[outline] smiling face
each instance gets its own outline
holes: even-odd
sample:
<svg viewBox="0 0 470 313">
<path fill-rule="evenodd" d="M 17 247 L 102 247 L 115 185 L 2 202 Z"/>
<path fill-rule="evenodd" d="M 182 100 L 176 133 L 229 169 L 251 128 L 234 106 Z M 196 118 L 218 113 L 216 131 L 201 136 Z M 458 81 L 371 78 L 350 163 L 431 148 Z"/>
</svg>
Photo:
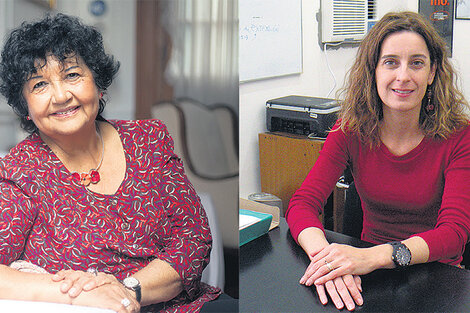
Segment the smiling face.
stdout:
<svg viewBox="0 0 470 313">
<path fill-rule="evenodd" d="M 401 31 L 387 36 L 382 44 L 379 58 L 376 70 L 376 81 L 378 94 L 383 103 L 383 111 L 385 115 L 388 112 L 407 112 L 419 115 L 422 100 L 425 95 L 427 87 L 433 82 L 435 71 L 435 66 L 431 66 L 431 61 L 429 52 L 425 41 L 422 36 L 414 32 L 408 31 Z"/>
<path fill-rule="evenodd" d="M 51 138 L 76 134 L 85 127 L 93 125 L 98 113 L 99 105 L 99 92 L 94 81 L 92 73 L 80 57 L 71 57 L 67 59 L 62 63 L 52 56 L 47 56 L 46 63 L 37 61 L 37 72 L 30 75 L 23 88 L 23 95 L 27 103 L 30 117 L 37 127 L 40 133 Z"/>
</svg>

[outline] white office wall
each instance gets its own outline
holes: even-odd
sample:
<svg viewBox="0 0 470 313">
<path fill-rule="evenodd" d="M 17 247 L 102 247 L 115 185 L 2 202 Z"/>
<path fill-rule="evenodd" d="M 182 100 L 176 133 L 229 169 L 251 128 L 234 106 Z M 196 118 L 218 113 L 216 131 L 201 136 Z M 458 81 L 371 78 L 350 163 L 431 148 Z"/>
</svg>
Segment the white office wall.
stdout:
<svg viewBox="0 0 470 313">
<path fill-rule="evenodd" d="M 319 11 L 320 0 L 302 0 L 303 51 L 303 73 L 299 75 L 268 79 L 240 84 L 240 196 L 245 198 L 252 193 L 261 191 L 260 178 L 258 139 L 258 134 L 266 131 L 265 108 L 265 100 L 293 94 L 311 96 L 326 97 L 334 82 L 325 63 L 325 57 L 318 43 L 318 25 L 315 14 Z M 470 100 L 470 60 L 469 56 L 470 46 L 470 35 L 468 31 L 470 20 L 454 20 L 453 56 L 452 60 L 460 74 L 462 88 L 466 97 Z M 354 58 L 357 48 L 341 48 L 337 49 L 328 49 L 327 53 L 329 62 L 338 81 L 336 90 L 342 85 L 344 77 Z M 418 0 L 403 0 L 387 1 L 377 0 L 377 11 L 379 18 L 387 12 L 397 10 L 405 10 L 418 11 Z"/>
<path fill-rule="evenodd" d="M 91 1 L 78 0 L 56 0 L 58 11 L 80 17 L 85 24 L 92 25 L 98 28 L 103 36 L 106 51 L 114 56 L 120 62 L 121 66 L 117 76 L 108 90 L 108 101 L 107 106 L 104 112 L 105 117 L 111 119 L 133 119 L 135 110 L 135 52 L 136 40 L 135 31 L 136 7 L 135 0 L 117 0 L 105 1 L 106 5 L 106 10 L 104 14 L 100 16 L 95 16 L 90 13 L 89 6 Z"/>
<path fill-rule="evenodd" d="M 1 43 L 2 47 L 8 33 L 13 28 L 21 23 L 19 16 L 23 16 L 28 19 L 33 19 L 42 15 L 46 10 L 42 7 L 32 3 L 21 0 L 0 0 L 0 29 Z M 26 135 L 20 128 L 18 119 L 6 102 L 2 95 L 0 97 L 0 156 L 4 154 L 20 140 Z"/>
</svg>

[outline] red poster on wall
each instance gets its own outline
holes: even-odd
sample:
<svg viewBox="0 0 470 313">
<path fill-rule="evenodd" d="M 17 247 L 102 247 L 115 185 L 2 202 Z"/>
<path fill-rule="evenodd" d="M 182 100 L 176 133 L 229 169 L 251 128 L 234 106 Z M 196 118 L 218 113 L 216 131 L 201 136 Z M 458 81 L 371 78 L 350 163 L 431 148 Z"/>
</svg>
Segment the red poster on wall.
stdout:
<svg viewBox="0 0 470 313">
<path fill-rule="evenodd" d="M 419 0 L 419 13 L 429 20 L 446 42 L 449 49 L 449 55 L 452 56 L 453 32 L 454 8 L 454 0 Z"/>
</svg>

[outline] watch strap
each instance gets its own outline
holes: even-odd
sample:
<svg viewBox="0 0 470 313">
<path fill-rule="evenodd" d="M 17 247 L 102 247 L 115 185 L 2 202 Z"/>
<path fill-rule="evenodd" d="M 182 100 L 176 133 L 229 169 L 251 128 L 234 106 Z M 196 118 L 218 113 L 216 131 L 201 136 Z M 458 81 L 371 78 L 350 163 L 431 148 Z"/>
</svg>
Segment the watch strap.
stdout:
<svg viewBox="0 0 470 313">
<path fill-rule="evenodd" d="M 392 255 L 392 260 L 398 269 L 402 269 L 407 267 L 410 265 L 411 259 L 411 252 L 407 246 L 401 242 L 399 241 L 395 241 L 387 243 L 391 245 L 392 245 L 393 250 Z"/>
<path fill-rule="evenodd" d="M 135 293 L 136 295 L 136 299 L 140 304 L 141 300 L 141 288 L 140 283 L 138 286 L 132 289 Z"/>
</svg>

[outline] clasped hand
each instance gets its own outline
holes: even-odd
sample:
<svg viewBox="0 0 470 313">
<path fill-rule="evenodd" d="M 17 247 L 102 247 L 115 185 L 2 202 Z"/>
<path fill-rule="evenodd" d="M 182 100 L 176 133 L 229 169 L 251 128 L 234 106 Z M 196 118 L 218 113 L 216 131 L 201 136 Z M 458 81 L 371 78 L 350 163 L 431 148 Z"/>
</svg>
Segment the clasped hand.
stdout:
<svg viewBox="0 0 470 313">
<path fill-rule="evenodd" d="M 93 306 L 113 310 L 119 313 L 140 312 L 140 305 L 135 298 L 133 292 L 124 287 L 113 275 L 100 272 L 95 275 L 87 272 L 70 270 L 61 270 L 51 277 L 54 282 L 62 282 L 60 285 L 60 292 L 67 294 L 72 298 L 72 304 L 87 306 Z M 123 300 L 128 299 L 128 301 Z"/>
<path fill-rule="evenodd" d="M 348 310 L 354 310 L 356 304 L 361 305 L 363 304 L 361 280 L 358 275 L 366 274 L 372 271 L 371 264 L 368 260 L 370 255 L 367 249 L 357 248 L 351 246 L 334 243 L 326 246 L 322 249 L 309 255 L 311 261 L 299 283 L 309 286 L 315 285 L 320 301 L 325 305 L 328 301 L 326 292 L 329 294 L 332 301 L 338 309 L 342 309 L 345 305 Z"/>
</svg>

